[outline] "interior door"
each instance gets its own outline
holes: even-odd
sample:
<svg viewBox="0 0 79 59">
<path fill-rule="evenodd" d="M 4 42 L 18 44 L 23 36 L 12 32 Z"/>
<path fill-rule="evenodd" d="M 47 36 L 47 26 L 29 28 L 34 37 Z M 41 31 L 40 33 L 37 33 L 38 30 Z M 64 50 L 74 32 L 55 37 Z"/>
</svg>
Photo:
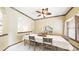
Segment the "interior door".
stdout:
<svg viewBox="0 0 79 59">
<path fill-rule="evenodd" d="M 75 16 L 76 21 L 75 25 L 76 23 L 75 28 L 76 26 L 76 40 L 79 41 L 79 16 Z"/>
<path fill-rule="evenodd" d="M 66 23 L 67 29 L 67 36 L 69 36 L 69 22 Z"/>
<path fill-rule="evenodd" d="M 77 23 L 77 41 L 79 41 L 79 23 Z"/>
</svg>

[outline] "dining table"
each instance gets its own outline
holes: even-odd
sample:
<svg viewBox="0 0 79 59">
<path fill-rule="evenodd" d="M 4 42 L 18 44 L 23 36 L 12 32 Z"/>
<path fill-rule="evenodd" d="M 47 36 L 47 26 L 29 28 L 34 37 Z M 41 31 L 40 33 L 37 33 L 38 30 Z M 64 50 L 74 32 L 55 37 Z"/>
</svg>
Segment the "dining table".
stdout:
<svg viewBox="0 0 79 59">
<path fill-rule="evenodd" d="M 28 40 L 29 42 L 29 36 L 34 36 L 35 37 L 35 41 L 39 43 L 43 43 L 43 38 L 52 38 L 53 43 L 51 44 L 54 46 L 58 47 L 71 51 L 73 51 L 74 47 L 64 38 L 62 36 L 54 35 L 47 35 L 44 37 L 45 36 L 40 36 L 37 34 L 27 34 L 29 35 L 24 35 L 22 40 Z"/>
</svg>

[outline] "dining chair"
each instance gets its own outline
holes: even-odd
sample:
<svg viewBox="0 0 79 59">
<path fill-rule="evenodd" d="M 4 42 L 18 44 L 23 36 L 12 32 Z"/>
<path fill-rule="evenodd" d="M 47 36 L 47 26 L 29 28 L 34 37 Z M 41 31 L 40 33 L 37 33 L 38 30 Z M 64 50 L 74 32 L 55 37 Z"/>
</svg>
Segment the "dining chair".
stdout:
<svg viewBox="0 0 79 59">
<path fill-rule="evenodd" d="M 52 44 L 53 42 L 53 38 L 45 38 L 47 37 L 43 38 L 43 48 L 52 48 L 53 47 Z"/>
<path fill-rule="evenodd" d="M 36 46 L 35 37 L 33 36 L 29 36 L 29 40 L 30 46 L 32 42 L 34 44 L 32 44 L 34 47 L 34 51 L 35 49 L 35 44 Z"/>
</svg>

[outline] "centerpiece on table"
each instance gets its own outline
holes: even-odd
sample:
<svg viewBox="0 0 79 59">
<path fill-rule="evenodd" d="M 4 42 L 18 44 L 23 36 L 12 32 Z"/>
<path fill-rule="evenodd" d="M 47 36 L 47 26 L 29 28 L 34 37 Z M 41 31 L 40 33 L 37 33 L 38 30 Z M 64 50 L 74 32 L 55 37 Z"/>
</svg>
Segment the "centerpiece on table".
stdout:
<svg viewBox="0 0 79 59">
<path fill-rule="evenodd" d="M 37 34 L 39 35 L 37 36 L 41 36 L 46 37 L 47 36 L 47 32 L 42 32 Z"/>
</svg>

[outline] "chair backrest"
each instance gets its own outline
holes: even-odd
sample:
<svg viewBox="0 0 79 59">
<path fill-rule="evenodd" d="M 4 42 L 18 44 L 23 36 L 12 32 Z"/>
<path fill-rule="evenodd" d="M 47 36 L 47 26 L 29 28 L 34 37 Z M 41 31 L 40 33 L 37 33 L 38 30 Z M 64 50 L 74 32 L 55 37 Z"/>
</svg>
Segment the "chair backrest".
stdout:
<svg viewBox="0 0 79 59">
<path fill-rule="evenodd" d="M 35 41 L 35 37 L 33 36 L 29 36 L 29 40 L 31 41 Z"/>
<path fill-rule="evenodd" d="M 52 44 L 52 38 L 43 38 L 43 43 L 48 43 Z"/>
</svg>

